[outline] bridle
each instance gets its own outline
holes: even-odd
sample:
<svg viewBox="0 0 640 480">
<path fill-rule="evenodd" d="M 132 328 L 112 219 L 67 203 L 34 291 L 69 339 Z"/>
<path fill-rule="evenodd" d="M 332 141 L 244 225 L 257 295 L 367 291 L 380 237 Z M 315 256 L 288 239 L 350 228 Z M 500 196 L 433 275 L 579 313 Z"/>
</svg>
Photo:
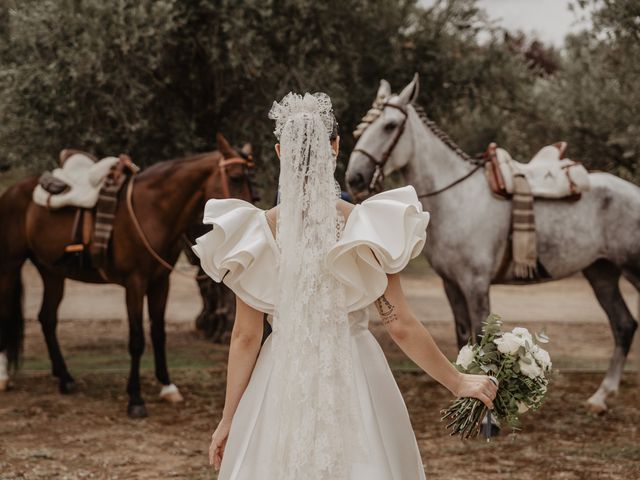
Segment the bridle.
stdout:
<svg viewBox="0 0 640 480">
<path fill-rule="evenodd" d="M 230 158 L 228 159 L 224 158 L 219 161 L 217 173 L 220 177 L 221 185 L 223 192 L 224 198 L 230 198 L 229 183 L 229 178 L 227 172 L 227 167 L 234 165 L 242 165 L 246 173 L 250 172 L 255 166 L 252 155 L 249 154 Z M 251 186 L 250 174 L 246 174 L 246 178 L 249 184 L 250 193 L 253 198 L 253 192 Z"/>
<path fill-rule="evenodd" d="M 376 186 L 379 186 L 381 191 L 384 178 L 384 167 L 390 157 L 405 129 L 406 124 L 408 117 L 407 109 L 392 103 L 386 102 L 381 105 L 381 112 L 386 107 L 391 107 L 396 109 L 403 114 L 403 119 L 397 129 L 394 138 L 379 160 L 372 154 L 363 149 L 359 148 L 354 149 L 353 152 L 358 152 L 364 155 L 371 162 L 375 165 L 375 169 L 368 187 L 369 192 L 375 191 Z M 443 187 L 427 193 L 418 194 L 418 198 L 424 198 L 434 196 L 443 193 L 468 178 L 485 165 L 487 159 L 480 159 L 473 162 L 476 165 L 470 171 Z"/>
<path fill-rule="evenodd" d="M 353 152 L 359 152 L 368 158 L 375 166 L 375 170 L 368 188 L 371 192 L 378 184 L 381 187 L 384 180 L 384 168 L 404 131 L 408 117 L 406 109 L 398 105 L 386 102 L 381 105 L 381 111 L 386 107 L 394 108 L 403 114 L 403 118 L 399 126 L 398 126 L 394 137 L 388 148 L 384 151 L 382 156 L 379 160 L 373 155 L 363 149 L 354 149 Z"/>
<path fill-rule="evenodd" d="M 179 274 L 189 278 L 193 278 L 192 274 L 187 273 L 177 269 L 158 254 L 150 243 L 139 222 L 134 210 L 132 200 L 133 186 L 135 173 L 128 178 L 126 194 L 126 203 L 128 212 L 138 236 L 149 254 L 161 265 L 170 271 L 174 271 Z M 254 167 L 253 159 L 251 155 L 246 155 L 225 159 L 224 157 L 219 161 L 217 170 L 214 175 L 220 177 L 224 198 L 230 198 L 229 183 L 229 177 L 226 170 L 229 165 L 243 165 L 245 172 L 251 171 Z M 250 193 L 253 198 L 253 193 L 251 185 L 250 175 L 246 175 L 249 186 Z M 209 277 L 206 275 L 197 275 L 195 280 L 202 280 Z M 184 235 L 183 239 L 188 241 L 189 246 L 192 246 L 190 241 Z"/>
</svg>

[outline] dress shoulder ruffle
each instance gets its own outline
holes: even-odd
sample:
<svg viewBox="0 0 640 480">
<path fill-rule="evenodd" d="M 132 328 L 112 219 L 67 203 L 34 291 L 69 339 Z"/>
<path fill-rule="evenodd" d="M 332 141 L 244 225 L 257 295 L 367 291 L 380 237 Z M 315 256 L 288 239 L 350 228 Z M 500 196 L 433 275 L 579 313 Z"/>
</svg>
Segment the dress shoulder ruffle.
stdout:
<svg viewBox="0 0 640 480">
<path fill-rule="evenodd" d="M 247 304 L 263 312 L 272 314 L 275 291 L 273 275 L 277 268 L 275 241 L 266 222 L 265 211 L 244 200 L 232 199 L 210 199 L 205 206 L 203 223 L 213 225 L 213 230 L 196 239 L 196 244 L 192 248 L 201 261 L 202 269 L 215 281 L 224 283 Z"/>
<path fill-rule="evenodd" d="M 413 186 L 407 186 L 382 192 L 370 197 L 354 207 L 348 218 L 340 239 L 330 250 L 325 258 L 325 265 L 345 286 L 346 305 L 349 312 L 361 309 L 371 304 L 385 291 L 387 284 L 387 274 L 400 272 L 409 261 L 420 253 L 426 241 L 426 231 L 430 214 L 424 211 Z M 247 304 L 265 313 L 273 314 L 277 283 L 275 279 L 279 252 L 277 244 L 267 223 L 264 211 L 250 203 L 239 199 L 211 199 L 205 206 L 204 223 L 214 226 L 211 231 L 197 239 L 193 250 L 200 259 L 203 270 L 216 282 L 222 281 Z"/>
<path fill-rule="evenodd" d="M 426 230 L 430 217 L 429 213 L 424 211 L 413 185 L 385 191 L 372 196 L 353 208 L 349 216 L 340 240 L 336 244 L 328 253 L 326 259 L 326 266 L 346 287 L 346 298 L 349 311 L 357 310 L 367 306 L 377 299 L 385 290 L 387 285 L 387 274 L 400 272 L 411 259 L 417 256 L 422 250 L 426 241 Z"/>
</svg>

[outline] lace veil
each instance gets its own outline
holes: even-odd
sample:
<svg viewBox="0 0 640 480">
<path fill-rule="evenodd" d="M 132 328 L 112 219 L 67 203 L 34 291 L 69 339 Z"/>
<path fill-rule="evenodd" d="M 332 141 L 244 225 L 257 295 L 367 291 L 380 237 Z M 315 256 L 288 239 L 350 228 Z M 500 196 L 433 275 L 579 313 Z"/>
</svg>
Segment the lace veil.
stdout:
<svg viewBox="0 0 640 480">
<path fill-rule="evenodd" d="M 323 93 L 301 95 L 289 92 L 280 102 L 274 102 L 268 117 L 276 121 L 275 134 L 280 143 L 279 208 L 276 227 L 276 238 L 280 249 L 273 329 L 274 375 L 275 387 L 279 397 L 277 417 L 275 468 L 269 470 L 277 480 L 320 479 L 349 479 L 350 462 L 364 451 L 362 425 L 358 410 L 350 348 L 349 325 L 343 287 L 324 265 L 325 254 L 340 236 L 343 220 L 336 207 L 335 164 L 329 139 L 334 120 L 330 98 Z"/>
</svg>

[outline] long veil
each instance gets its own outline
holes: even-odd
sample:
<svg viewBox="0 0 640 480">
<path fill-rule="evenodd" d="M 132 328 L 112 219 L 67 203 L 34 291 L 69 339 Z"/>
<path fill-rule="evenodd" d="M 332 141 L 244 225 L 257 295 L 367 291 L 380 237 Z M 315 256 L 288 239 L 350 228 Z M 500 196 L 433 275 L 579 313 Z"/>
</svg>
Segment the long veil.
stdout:
<svg viewBox="0 0 640 480">
<path fill-rule="evenodd" d="M 280 103 L 275 101 L 268 116 L 276 121 L 275 133 L 280 143 L 279 210 L 277 219 L 276 236 L 280 251 L 277 280 L 278 284 L 273 325 L 274 379 L 278 396 L 278 410 L 276 419 L 274 468 L 266 470 L 273 472 L 273 480 L 292 480 L 349 479 L 351 460 L 364 452 L 363 431 L 358 410 L 350 348 L 349 324 L 343 288 L 324 265 L 325 254 L 338 239 L 343 219 L 337 210 L 334 174 L 335 165 L 329 139 L 334 120 L 330 98 L 322 93 L 300 95 L 290 92 Z"/>
</svg>

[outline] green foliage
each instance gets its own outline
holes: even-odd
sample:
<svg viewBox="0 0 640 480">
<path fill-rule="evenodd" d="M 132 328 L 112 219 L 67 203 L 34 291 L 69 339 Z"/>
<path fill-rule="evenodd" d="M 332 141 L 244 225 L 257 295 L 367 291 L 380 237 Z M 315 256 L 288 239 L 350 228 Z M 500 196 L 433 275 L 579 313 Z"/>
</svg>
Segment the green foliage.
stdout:
<svg viewBox="0 0 640 480">
<path fill-rule="evenodd" d="M 73 147 L 91 151 L 100 156 L 127 152 L 142 166 L 169 158 L 214 148 L 215 131 L 221 131 L 236 144 L 249 140 L 256 146 L 262 186 L 270 190 L 275 184 L 277 168 L 273 153 L 272 125 L 266 116 L 272 102 L 291 90 L 326 91 L 333 99 L 343 143 L 339 179 L 353 144 L 351 132 L 372 101 L 380 78 L 387 78 L 397 91 L 418 71 L 421 75 L 420 103 L 470 154 L 483 150 L 490 141 L 497 141 L 522 161 L 544 145 L 560 139 L 570 140 L 570 155 L 582 160 L 590 167 L 607 169 L 630 178 L 638 178 L 638 105 L 640 101 L 638 24 L 630 19 L 636 2 L 604 2 L 596 13 L 593 30 L 571 38 L 563 57 L 551 50 L 545 51 L 559 66 L 559 71 L 542 76 L 520 48 L 485 21 L 474 0 L 445 0 L 428 9 L 411 0 L 189 0 L 114 0 L 0 0 L 0 161 L 36 170 L 53 165 L 61 148 Z"/>
<path fill-rule="evenodd" d="M 593 4 L 593 29 L 569 38 L 567 42 L 567 53 L 562 72 L 552 90 L 558 103 L 557 114 L 554 122 L 571 142 L 575 158 L 583 158 L 590 167 L 612 172 L 630 180 L 640 180 L 640 24 L 640 5 L 635 1 L 626 0 L 616 1 L 607 0 L 602 2 L 589 1 L 582 4 Z"/>
</svg>

